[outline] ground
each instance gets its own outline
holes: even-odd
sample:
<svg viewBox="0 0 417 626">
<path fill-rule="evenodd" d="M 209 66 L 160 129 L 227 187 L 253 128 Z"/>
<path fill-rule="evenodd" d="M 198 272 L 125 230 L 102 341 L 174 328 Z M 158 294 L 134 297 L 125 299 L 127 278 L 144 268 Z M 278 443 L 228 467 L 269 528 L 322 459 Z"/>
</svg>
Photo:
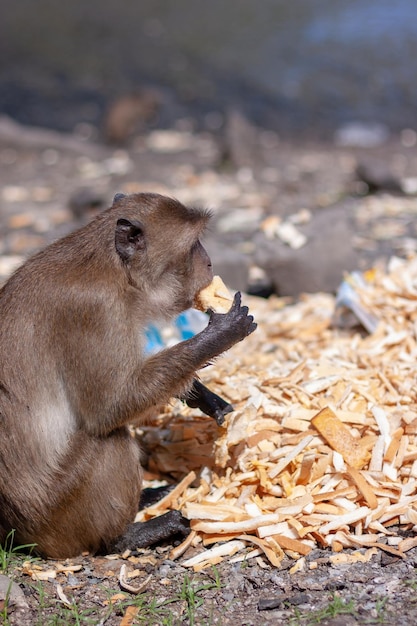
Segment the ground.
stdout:
<svg viewBox="0 0 417 626">
<path fill-rule="evenodd" d="M 415 136 L 395 137 L 383 146 L 360 148 L 282 142 L 271 134 L 261 132 L 259 145 L 262 153 L 257 162 L 237 162 L 240 158 L 209 135 L 197 136 L 183 130 L 139 137 L 131 145 L 116 149 L 86 140 L 84 136 L 68 136 L 13 127 L 9 135 L 0 127 L 0 198 L 2 211 L 0 273 L 4 277 L 28 255 L 88 219 L 93 212 L 108 205 L 116 191 L 161 191 L 188 202 L 213 207 L 216 212 L 216 237 L 230 238 L 244 249 L 251 237 L 241 234 L 242 213 L 238 213 L 236 233 L 222 219 L 244 209 L 247 220 L 254 219 L 254 231 L 268 214 L 287 217 L 306 209 L 314 214 L 324 208 L 341 208 L 356 215 L 358 260 L 364 265 L 376 251 L 379 256 L 416 250 L 415 198 L 387 185 L 387 172 L 398 182 L 411 184 L 417 171 Z M 169 547 L 163 546 L 113 558 L 84 556 L 60 563 L 18 556 L 18 550 L 6 550 L 0 555 L 3 572 L 17 583 L 19 589 L 3 587 L 0 611 L 4 624 L 104 624 L 111 626 L 133 624 L 316 624 L 413 624 L 417 622 L 417 550 L 408 551 L 406 561 L 380 552 L 368 562 L 336 565 L 329 562 L 330 552 L 321 550 L 309 554 L 301 570 L 293 572 L 294 560 L 288 558 L 279 570 L 259 559 L 233 564 L 226 562 L 197 574 L 169 559 Z M 382 181 L 376 195 L 368 195 L 371 186 L 355 174 L 358 161 L 371 159 L 383 167 Z M 126 564 L 131 588 L 150 575 L 145 591 L 136 595 L 119 581 L 121 566 Z"/>
<path fill-rule="evenodd" d="M 9 601 L 8 622 L 6 617 L 7 611 L 3 608 L 4 624 L 105 624 L 109 626 L 132 624 L 165 625 L 196 624 L 242 625 L 281 624 L 308 625 L 320 623 L 324 625 L 385 624 L 410 626 L 417 621 L 417 577 L 415 571 L 417 555 L 409 553 L 406 562 L 380 556 L 371 562 L 333 567 L 329 563 L 329 551 L 316 551 L 309 556 L 305 569 L 297 573 L 288 573 L 294 562 L 288 559 L 279 570 L 254 560 L 233 565 L 226 563 L 197 574 L 168 559 L 167 547 L 143 551 L 125 561 L 120 558 L 80 557 L 63 563 L 35 561 L 25 565 L 11 557 L 8 572 L 23 590 L 22 607 Z M 123 564 L 141 580 L 151 576 L 144 592 L 136 595 L 119 586 L 119 573 Z M 45 572 L 55 578 L 35 582 L 28 574 L 41 575 Z M 317 569 L 310 570 L 308 564 L 313 561 L 318 562 Z M 128 580 L 132 586 L 139 585 L 134 577 Z M 133 617 L 131 622 L 127 621 L 126 615 Z M 60 567 L 66 571 L 56 572 Z"/>
</svg>

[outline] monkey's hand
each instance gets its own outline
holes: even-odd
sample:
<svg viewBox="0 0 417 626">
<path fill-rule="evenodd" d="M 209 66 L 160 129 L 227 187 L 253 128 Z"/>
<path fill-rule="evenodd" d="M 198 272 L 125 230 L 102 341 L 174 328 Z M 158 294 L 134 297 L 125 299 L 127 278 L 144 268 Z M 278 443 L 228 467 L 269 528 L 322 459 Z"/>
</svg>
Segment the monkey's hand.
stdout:
<svg viewBox="0 0 417 626">
<path fill-rule="evenodd" d="M 252 315 L 249 315 L 248 306 L 241 306 L 241 295 L 238 291 L 235 296 L 230 310 L 226 314 L 215 313 L 211 311 L 208 324 L 204 329 L 192 337 L 156 353 L 147 358 L 137 371 L 137 379 L 140 384 L 137 395 L 138 400 L 134 412 L 138 414 L 142 414 L 156 404 L 155 394 L 157 394 L 159 404 L 166 402 L 174 396 L 183 397 L 195 377 L 195 373 L 212 360 L 252 333 L 257 327 Z M 147 390 L 155 390 L 147 396 Z"/>
<path fill-rule="evenodd" d="M 229 311 L 224 314 L 216 313 L 210 310 L 210 316 L 207 329 L 216 332 L 216 337 L 219 339 L 224 337 L 226 345 L 225 350 L 242 340 L 253 332 L 254 332 L 257 326 L 252 315 L 249 315 L 249 310 L 247 306 L 241 306 L 241 293 L 237 292 L 234 297 L 232 305 Z"/>
</svg>

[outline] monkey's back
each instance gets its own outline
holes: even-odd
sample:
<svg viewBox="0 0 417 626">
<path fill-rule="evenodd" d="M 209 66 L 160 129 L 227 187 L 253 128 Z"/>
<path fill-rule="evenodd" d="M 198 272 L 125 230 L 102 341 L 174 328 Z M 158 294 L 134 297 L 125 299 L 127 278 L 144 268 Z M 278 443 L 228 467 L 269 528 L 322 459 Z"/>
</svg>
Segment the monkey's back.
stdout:
<svg viewBox="0 0 417 626">
<path fill-rule="evenodd" d="M 11 528 L 16 528 L 23 542 L 30 540 L 28 529 L 21 528 L 22 522 L 36 529 L 44 523 L 46 511 L 54 509 L 68 493 L 60 494 L 58 487 L 69 462 L 73 473 L 73 488 L 78 489 L 76 481 L 85 481 L 89 474 L 88 465 L 93 464 L 96 434 L 83 415 L 76 401 L 77 373 L 81 376 L 85 362 L 97 368 L 97 397 L 106 394 L 100 387 L 100 377 L 117 376 L 118 358 L 125 358 L 126 346 L 118 347 L 118 326 L 123 325 L 124 309 L 119 283 L 109 287 L 109 273 L 102 267 L 107 279 L 106 290 L 102 280 L 90 282 L 97 272 L 97 261 L 80 251 L 80 246 L 74 246 L 74 235 L 52 245 L 25 263 L 9 280 L 0 291 L 0 541 Z M 139 456 L 136 444 L 121 432 L 115 440 L 124 450 L 123 454 L 133 473 L 140 473 Z M 130 499 L 137 507 L 140 485 L 139 474 L 128 489 L 134 489 Z M 89 336 L 92 343 L 89 354 L 85 354 L 85 336 Z M 139 341 L 132 330 L 131 349 Z M 101 337 L 101 329 L 107 326 L 113 330 Z M 74 440 L 83 455 L 74 453 Z M 128 514 L 130 519 L 134 514 L 131 503 Z M 114 446 L 110 446 L 108 457 L 110 461 Z M 72 487 L 66 484 L 64 491 L 70 492 Z"/>
</svg>

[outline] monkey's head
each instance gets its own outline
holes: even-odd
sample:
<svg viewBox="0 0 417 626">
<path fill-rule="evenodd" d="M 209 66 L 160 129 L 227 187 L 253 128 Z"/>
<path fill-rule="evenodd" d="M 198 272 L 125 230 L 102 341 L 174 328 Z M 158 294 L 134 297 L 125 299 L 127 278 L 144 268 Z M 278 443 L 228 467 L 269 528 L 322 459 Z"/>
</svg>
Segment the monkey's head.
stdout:
<svg viewBox="0 0 417 626">
<path fill-rule="evenodd" d="M 163 317 L 169 317 L 191 307 L 197 293 L 211 282 L 213 274 L 211 261 L 200 240 L 211 214 L 207 211 L 186 207 L 176 200 L 156 194 L 144 194 L 116 194 L 110 213 L 114 214 L 115 222 L 115 234 L 114 243 L 118 261 L 128 276 L 130 284 L 140 290 L 157 312 L 161 313 Z"/>
</svg>

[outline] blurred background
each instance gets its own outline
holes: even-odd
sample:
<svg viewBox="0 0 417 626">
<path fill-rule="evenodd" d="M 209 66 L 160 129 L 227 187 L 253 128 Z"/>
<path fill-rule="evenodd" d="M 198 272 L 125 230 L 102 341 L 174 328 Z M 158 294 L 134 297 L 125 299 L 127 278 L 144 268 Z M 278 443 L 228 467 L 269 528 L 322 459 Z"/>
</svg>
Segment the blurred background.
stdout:
<svg viewBox="0 0 417 626">
<path fill-rule="evenodd" d="M 0 0 L 0 111 L 24 123 L 69 130 L 82 121 L 99 127 L 109 103 L 122 95 L 153 87 L 157 89 L 158 115 L 152 123 L 167 127 L 180 118 L 191 117 L 198 126 L 220 126 L 225 109 L 237 104 L 254 123 L 288 135 L 299 133 L 314 137 L 326 137 L 346 122 L 379 123 L 395 130 L 414 125 L 417 106 L 417 4 L 412 0 L 296 0 L 292 2 L 277 0 L 210 0 L 178 0 L 174 3 L 167 0 L 74 0 L 64 3 L 51 0 Z"/>
<path fill-rule="evenodd" d="M 99 0 L 60 2 L 49 0 L 0 0 L 0 279 L 29 254 L 81 224 L 111 204 L 114 192 L 152 191 L 174 196 L 184 203 L 211 207 L 215 217 L 206 243 L 216 269 L 231 287 L 263 295 L 297 296 L 302 292 L 336 290 L 346 272 L 367 268 L 394 255 L 405 256 L 417 252 L 417 88 L 417 3 L 413 0 L 210 0 Z"/>
</svg>

